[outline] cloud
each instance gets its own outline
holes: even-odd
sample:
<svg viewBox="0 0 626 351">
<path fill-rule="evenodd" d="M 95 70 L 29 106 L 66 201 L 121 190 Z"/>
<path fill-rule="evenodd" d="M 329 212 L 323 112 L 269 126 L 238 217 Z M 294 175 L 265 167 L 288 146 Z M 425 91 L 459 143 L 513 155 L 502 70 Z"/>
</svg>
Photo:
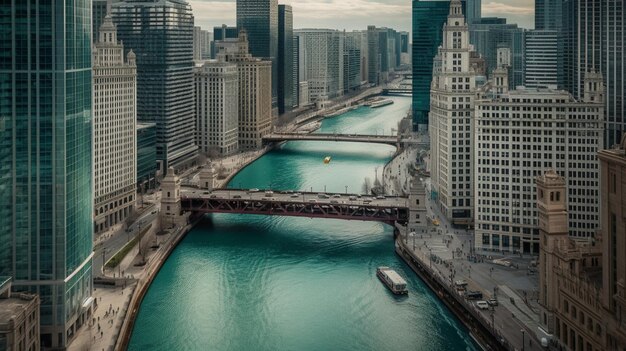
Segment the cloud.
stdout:
<svg viewBox="0 0 626 351">
<path fill-rule="evenodd" d="M 280 2 L 293 6 L 294 28 L 327 28 L 352 30 L 357 29 L 366 29 L 368 25 L 385 26 L 400 30 L 411 31 L 411 1 L 407 0 L 281 0 Z M 196 24 L 206 29 L 223 24 L 236 25 L 236 0 L 187 0 L 192 6 Z M 495 16 L 507 18 L 509 23 L 517 23 L 523 27 L 529 28 L 533 26 L 534 0 L 492 0 L 482 4 L 482 10 L 483 16 Z"/>
<path fill-rule="evenodd" d="M 379 26 L 387 26 L 403 30 L 410 30 L 411 12 L 411 1 L 360 0 L 286 0 L 280 2 L 293 6 L 294 28 L 315 27 L 322 27 L 342 29 L 365 29 L 369 23 Z M 196 20 L 196 24 L 208 28 L 224 23 L 229 24 L 236 24 L 236 1 L 194 0 L 189 0 Z"/>
<path fill-rule="evenodd" d="M 498 16 L 509 15 L 534 15 L 534 8 L 533 4 L 527 4 L 526 6 L 512 5 L 507 4 L 503 3 L 490 2 L 482 5 L 482 9 L 483 15 L 494 15 Z"/>
</svg>

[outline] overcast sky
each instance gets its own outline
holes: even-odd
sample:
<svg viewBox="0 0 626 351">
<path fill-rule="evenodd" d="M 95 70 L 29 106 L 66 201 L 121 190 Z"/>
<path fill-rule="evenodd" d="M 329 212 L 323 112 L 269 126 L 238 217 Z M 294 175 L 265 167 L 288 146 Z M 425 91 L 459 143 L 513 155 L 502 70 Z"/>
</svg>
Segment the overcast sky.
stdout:
<svg viewBox="0 0 626 351">
<path fill-rule="evenodd" d="M 411 31 L 411 0 L 279 0 L 279 3 L 289 4 L 293 6 L 294 20 L 294 28 L 326 28 L 351 30 L 356 29 L 366 29 L 367 25 L 385 26 L 400 30 Z M 195 23 L 205 29 L 210 29 L 220 24 L 234 25 L 236 21 L 236 9 L 235 0 L 188 0 L 192 7 L 195 18 Z M 525 28 L 532 28 L 534 23 L 534 0 L 482 0 L 482 13 L 484 17 L 495 16 L 507 18 L 508 23 L 515 23 Z"/>
</svg>

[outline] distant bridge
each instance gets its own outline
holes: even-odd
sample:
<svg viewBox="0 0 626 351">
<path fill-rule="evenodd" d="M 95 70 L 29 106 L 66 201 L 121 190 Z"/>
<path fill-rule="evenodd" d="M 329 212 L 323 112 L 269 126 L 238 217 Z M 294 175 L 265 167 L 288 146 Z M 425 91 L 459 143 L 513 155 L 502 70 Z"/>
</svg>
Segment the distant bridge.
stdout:
<svg viewBox="0 0 626 351">
<path fill-rule="evenodd" d="M 385 96 L 394 95 L 408 95 L 412 94 L 412 89 L 406 88 L 388 88 L 382 90 L 382 95 L 387 95 Z"/>
<path fill-rule="evenodd" d="M 351 142 L 374 143 L 391 145 L 396 146 L 399 142 L 398 136 L 384 135 L 372 135 L 350 134 L 332 134 L 302 133 L 274 133 L 264 136 L 262 138 L 265 143 L 273 142 L 292 141 L 328 141 Z"/>
<path fill-rule="evenodd" d="M 409 221 L 409 202 L 407 197 L 382 197 L 378 198 L 348 194 L 321 194 L 309 192 L 278 192 L 259 190 L 224 189 L 209 191 L 193 188 L 183 187 L 180 192 L 181 210 L 197 213 L 229 213 L 288 216 L 316 218 L 330 218 L 348 220 L 375 221 L 387 223 L 393 225 L 394 223 L 405 224 Z"/>
</svg>

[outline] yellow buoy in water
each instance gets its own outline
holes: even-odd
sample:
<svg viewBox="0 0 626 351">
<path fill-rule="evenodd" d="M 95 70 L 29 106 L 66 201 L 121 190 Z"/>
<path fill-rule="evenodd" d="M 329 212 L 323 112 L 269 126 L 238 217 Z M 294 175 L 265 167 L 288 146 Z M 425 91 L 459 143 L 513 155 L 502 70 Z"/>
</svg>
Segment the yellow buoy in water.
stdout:
<svg viewBox="0 0 626 351">
<path fill-rule="evenodd" d="M 331 157 L 329 156 L 327 156 L 325 157 L 323 162 L 326 164 L 330 163 L 331 159 Z"/>
</svg>

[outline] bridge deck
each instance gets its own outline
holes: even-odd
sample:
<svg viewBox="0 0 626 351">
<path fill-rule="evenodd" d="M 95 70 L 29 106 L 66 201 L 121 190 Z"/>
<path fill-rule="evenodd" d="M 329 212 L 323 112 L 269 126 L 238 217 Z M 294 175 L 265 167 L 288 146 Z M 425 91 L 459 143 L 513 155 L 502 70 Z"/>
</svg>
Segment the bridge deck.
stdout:
<svg viewBox="0 0 626 351">
<path fill-rule="evenodd" d="M 397 136 L 389 135 L 370 135 L 348 134 L 334 134 L 312 133 L 273 133 L 263 137 L 263 141 L 270 142 L 291 141 L 295 140 L 306 141 L 327 141 L 350 142 L 377 143 L 394 145 L 398 144 L 398 140 Z"/>
<path fill-rule="evenodd" d="M 320 194 L 307 192 L 300 193 L 274 192 L 270 194 L 263 191 L 233 190 L 216 190 L 209 192 L 201 189 L 183 188 L 181 192 L 181 205 L 183 211 L 211 213 L 236 213 L 329 218 L 369 221 L 379 221 L 391 224 L 395 222 L 405 223 L 408 219 L 409 205 L 407 199 L 402 197 L 388 197 L 381 199 L 365 196 L 358 198 L 352 194 L 325 194 L 328 198 L 320 197 Z"/>
</svg>

